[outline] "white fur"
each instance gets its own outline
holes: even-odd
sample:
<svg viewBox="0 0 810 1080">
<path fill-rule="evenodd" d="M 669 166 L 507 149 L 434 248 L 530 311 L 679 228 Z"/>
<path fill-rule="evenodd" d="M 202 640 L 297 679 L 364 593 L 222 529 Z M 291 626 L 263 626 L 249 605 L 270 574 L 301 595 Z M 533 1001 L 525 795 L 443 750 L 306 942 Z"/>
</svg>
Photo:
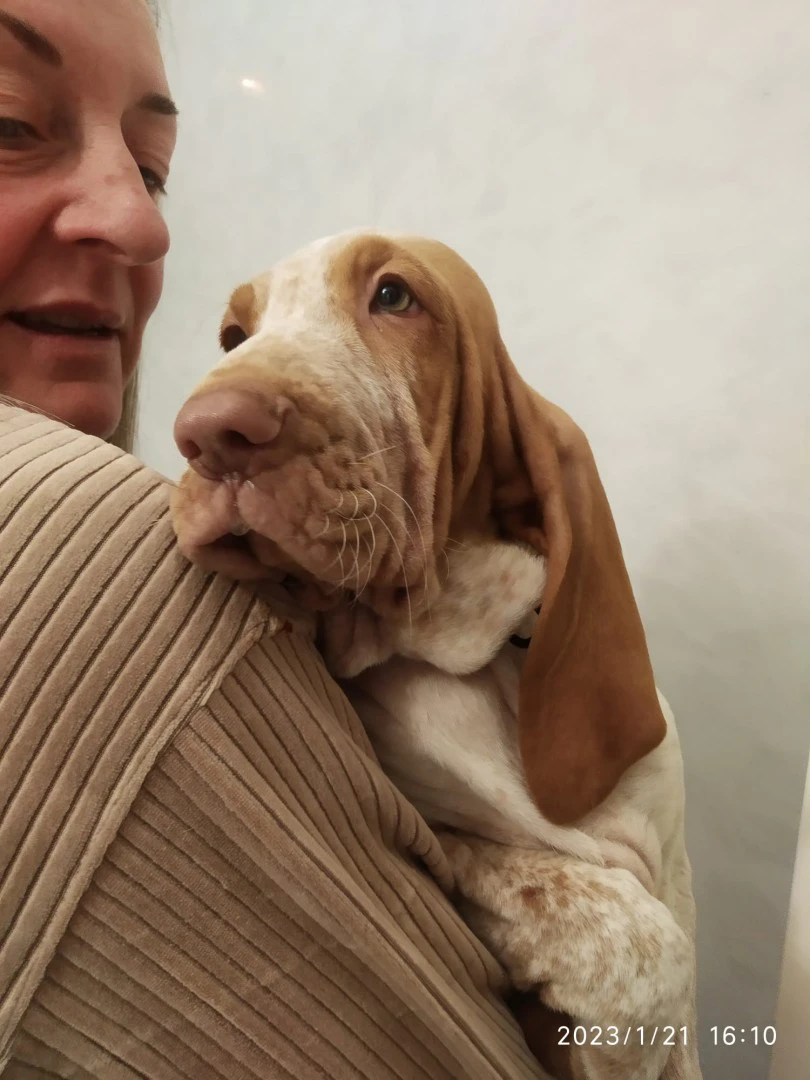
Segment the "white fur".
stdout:
<svg viewBox="0 0 810 1080">
<path fill-rule="evenodd" d="M 683 833 L 683 779 L 679 744 L 669 704 L 660 696 L 669 731 L 662 745 L 628 771 L 605 802 L 573 828 L 553 825 L 541 815 L 526 786 L 517 743 L 518 685 L 525 651 L 508 642 L 512 633 L 527 634 L 546 575 L 542 559 L 517 545 L 491 543 L 448 551 L 449 575 L 438 601 L 413 623 L 389 628 L 377 659 L 365 648 L 362 660 L 344 655 L 346 669 L 371 664 L 345 685 L 365 725 L 383 767 L 439 833 L 466 904 L 465 917 L 505 965 L 516 987 L 539 987 L 544 1002 L 588 1027 L 620 1027 L 623 1046 L 589 1046 L 573 1050 L 577 1066 L 588 1080 L 692 1080 L 701 1077 L 694 1044 L 694 910 Z"/>
</svg>

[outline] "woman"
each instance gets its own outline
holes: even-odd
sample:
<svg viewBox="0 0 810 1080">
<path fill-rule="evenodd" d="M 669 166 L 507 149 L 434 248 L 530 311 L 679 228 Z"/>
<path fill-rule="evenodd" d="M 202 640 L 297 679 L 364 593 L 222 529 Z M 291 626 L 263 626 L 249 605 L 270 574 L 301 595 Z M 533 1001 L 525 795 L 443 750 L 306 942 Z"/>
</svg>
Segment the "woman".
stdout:
<svg viewBox="0 0 810 1080">
<path fill-rule="evenodd" d="M 189 567 L 175 550 L 163 480 L 104 440 L 127 444 L 125 399 L 132 391 L 144 328 L 159 299 L 168 234 L 159 208 L 175 137 L 175 118 L 152 20 L 144 0 L 0 0 L 0 392 L 18 405 L 0 404 L 0 1071 L 6 1077 L 262 1077 L 485 1078 L 541 1076 L 502 1002 L 503 973 L 455 915 L 440 888 L 449 884 L 436 838 L 377 768 L 356 718 L 308 643 L 284 632 L 272 613 L 249 592 Z"/>
</svg>

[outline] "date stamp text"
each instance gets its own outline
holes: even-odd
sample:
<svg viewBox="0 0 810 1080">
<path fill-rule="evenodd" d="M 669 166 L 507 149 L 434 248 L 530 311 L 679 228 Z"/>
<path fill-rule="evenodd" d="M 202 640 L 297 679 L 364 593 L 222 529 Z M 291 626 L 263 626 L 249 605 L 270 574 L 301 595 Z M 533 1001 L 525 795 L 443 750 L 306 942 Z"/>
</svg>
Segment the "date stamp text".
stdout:
<svg viewBox="0 0 810 1080">
<path fill-rule="evenodd" d="M 580 1025 L 572 1026 L 560 1025 L 558 1029 L 558 1045 L 563 1046 L 654 1046 L 659 1045 L 674 1046 L 680 1043 L 688 1045 L 688 1027 L 662 1026 L 621 1027 L 612 1025 L 604 1027 L 595 1025 L 589 1026 Z"/>
</svg>

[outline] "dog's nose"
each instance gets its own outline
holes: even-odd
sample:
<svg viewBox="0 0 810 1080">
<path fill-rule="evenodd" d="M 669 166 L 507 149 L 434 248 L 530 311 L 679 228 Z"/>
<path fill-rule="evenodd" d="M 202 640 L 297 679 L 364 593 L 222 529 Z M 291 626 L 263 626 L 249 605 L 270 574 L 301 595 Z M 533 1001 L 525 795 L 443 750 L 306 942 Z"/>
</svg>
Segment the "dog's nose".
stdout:
<svg viewBox="0 0 810 1080">
<path fill-rule="evenodd" d="M 190 399 L 181 409 L 175 422 L 174 437 L 179 450 L 193 468 L 209 478 L 218 478 L 230 474 L 246 474 L 259 451 L 270 447 L 278 438 L 287 414 L 292 408 L 291 401 L 281 397 L 269 402 L 258 395 L 241 389 L 221 388 L 208 391 Z"/>
</svg>

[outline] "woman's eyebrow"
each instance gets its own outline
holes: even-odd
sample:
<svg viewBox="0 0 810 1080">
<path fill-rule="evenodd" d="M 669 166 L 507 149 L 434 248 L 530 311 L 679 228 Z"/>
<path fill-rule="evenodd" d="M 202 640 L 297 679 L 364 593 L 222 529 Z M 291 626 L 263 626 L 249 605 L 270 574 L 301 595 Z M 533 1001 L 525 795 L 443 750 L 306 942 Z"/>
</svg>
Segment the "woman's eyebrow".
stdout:
<svg viewBox="0 0 810 1080">
<path fill-rule="evenodd" d="M 57 48 L 43 35 L 28 23 L 18 18 L 4 9 L 0 9 L 0 27 L 4 28 L 31 54 L 57 68 L 63 66 L 63 57 Z M 145 95 L 138 103 L 138 107 L 161 115 L 172 117 L 178 114 L 177 107 L 170 97 L 156 91 Z"/>
<path fill-rule="evenodd" d="M 16 17 L 7 11 L 0 9 L 0 25 L 10 32 L 23 47 L 27 49 L 30 53 L 54 67 L 61 67 L 63 63 L 63 58 L 60 52 L 48 39 L 26 22 Z"/>
</svg>

